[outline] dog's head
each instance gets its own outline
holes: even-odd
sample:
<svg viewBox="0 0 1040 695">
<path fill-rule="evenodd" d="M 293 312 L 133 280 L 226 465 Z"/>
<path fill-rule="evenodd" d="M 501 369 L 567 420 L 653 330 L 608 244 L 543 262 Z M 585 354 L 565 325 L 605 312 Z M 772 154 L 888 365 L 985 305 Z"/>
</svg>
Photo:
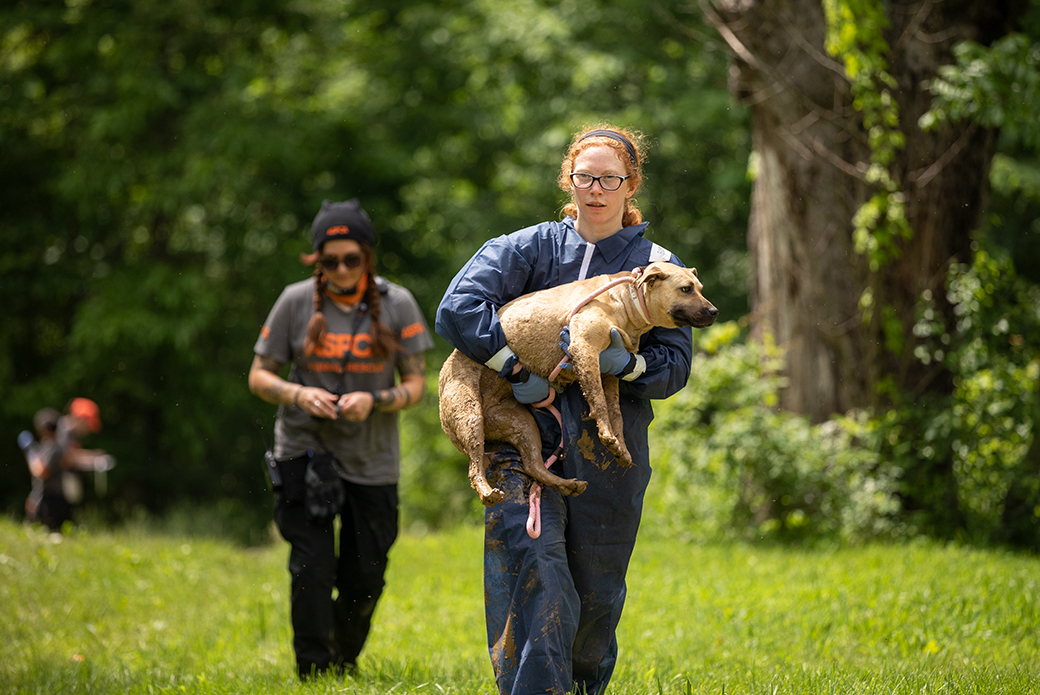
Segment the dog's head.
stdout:
<svg viewBox="0 0 1040 695">
<path fill-rule="evenodd" d="M 644 295 L 651 319 L 656 325 L 672 328 L 682 326 L 704 328 L 713 324 L 719 312 L 702 294 L 703 287 L 694 268 L 683 268 L 674 264 L 665 262 L 655 262 L 646 267 L 637 281 L 637 285 Z"/>
</svg>

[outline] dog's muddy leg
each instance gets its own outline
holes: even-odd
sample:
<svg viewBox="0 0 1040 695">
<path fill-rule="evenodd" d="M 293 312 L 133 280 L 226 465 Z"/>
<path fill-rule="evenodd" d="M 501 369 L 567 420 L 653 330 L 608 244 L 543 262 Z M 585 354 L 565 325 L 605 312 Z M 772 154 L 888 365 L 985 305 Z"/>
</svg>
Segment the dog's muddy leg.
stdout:
<svg viewBox="0 0 1040 695">
<path fill-rule="evenodd" d="M 471 486 L 477 493 L 482 503 L 486 506 L 490 506 L 504 499 L 504 493 L 497 488 L 492 488 L 486 478 L 486 472 L 490 464 L 490 458 L 482 451 L 476 452 L 470 452 L 469 478 Z"/>
<path fill-rule="evenodd" d="M 618 440 L 623 454 L 617 458 L 624 465 L 628 466 L 632 464 L 631 456 L 624 441 L 623 432 L 623 419 L 620 408 L 619 395 L 619 378 L 608 374 L 602 374 L 602 380 L 606 404 L 609 414 L 611 431 L 618 434 Z"/>
<path fill-rule="evenodd" d="M 576 479 L 567 479 L 557 476 L 546 468 L 541 458 L 540 438 L 532 441 L 529 437 L 524 437 L 522 441 L 515 442 L 522 459 L 525 471 L 537 484 L 555 489 L 568 496 L 581 494 L 587 488 L 587 482 Z"/>
<path fill-rule="evenodd" d="M 440 373 L 438 388 L 439 392 L 439 406 L 442 428 L 457 449 L 469 458 L 469 478 L 471 486 L 477 493 L 483 504 L 490 506 L 505 497 L 502 491 L 492 488 L 486 480 L 487 460 L 484 454 L 484 435 L 485 427 L 481 405 L 480 381 L 484 367 L 470 360 L 455 350 L 445 362 Z"/>
<path fill-rule="evenodd" d="M 602 378 L 599 369 L 599 351 L 583 340 L 573 339 L 570 350 L 575 371 L 590 409 L 590 415 L 596 421 L 600 438 L 605 447 L 624 465 L 632 465 L 631 457 L 624 443 L 621 430 L 613 431 Z"/>
<path fill-rule="evenodd" d="M 505 441 L 515 447 L 520 455 L 525 472 L 538 484 L 556 489 L 567 496 L 583 493 L 587 486 L 586 481 L 560 478 L 546 468 L 541 455 L 541 440 L 536 421 L 529 409 L 511 398 L 501 401 L 493 407 L 486 410 L 484 415 L 485 435 L 489 440 Z"/>
</svg>

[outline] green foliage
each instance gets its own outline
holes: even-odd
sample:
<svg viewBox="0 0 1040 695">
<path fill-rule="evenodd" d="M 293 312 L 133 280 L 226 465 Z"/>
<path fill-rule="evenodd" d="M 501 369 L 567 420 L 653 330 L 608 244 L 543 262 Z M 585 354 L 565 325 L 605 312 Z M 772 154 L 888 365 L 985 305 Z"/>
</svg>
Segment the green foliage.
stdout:
<svg viewBox="0 0 1040 695">
<path fill-rule="evenodd" d="M 1035 432 L 1040 418 L 1040 288 L 1018 278 L 1011 263 L 978 250 L 973 264 L 951 266 L 946 299 L 953 308 L 954 325 L 946 325 L 929 292 L 923 295 L 913 333 L 920 342 L 913 355 L 937 373 L 952 373 L 955 384 L 948 395 L 917 394 L 885 412 L 852 414 L 817 425 L 775 408 L 783 356 L 774 346 L 739 342 L 735 324 L 721 324 L 700 333 L 691 382 L 681 393 L 661 405 L 652 430 L 662 499 L 651 504 L 650 518 L 672 532 L 688 536 L 795 539 L 903 537 L 919 534 L 959 538 L 978 544 L 1002 543 L 1040 549 L 1040 441 Z"/>
<path fill-rule="evenodd" d="M 356 678 L 300 683 L 295 679 L 290 635 L 285 543 L 252 550 L 178 535 L 158 535 L 135 528 L 105 533 L 78 531 L 59 537 L 0 518 L 0 691 L 19 695 L 187 693 L 202 695 L 321 693 L 423 693 L 490 694 L 495 692 L 485 641 L 481 580 L 481 531 L 463 526 L 447 534 L 403 535 L 391 552 L 387 583 Z M 1032 557 L 923 543 L 816 551 L 729 544 L 719 546 L 681 545 L 670 539 L 643 539 L 636 547 L 628 576 L 628 596 L 618 635 L 621 655 L 610 690 L 621 695 L 762 692 L 790 695 L 828 695 L 832 693 L 1029 692 L 1040 677 L 1035 627 L 1040 617 L 1040 561 Z"/>
<path fill-rule="evenodd" d="M 215 508 L 225 496 L 254 511 L 270 506 L 260 464 L 274 409 L 247 393 L 245 377 L 257 331 L 282 286 L 307 275 L 296 259 L 308 246 L 306 230 L 322 199 L 359 195 L 376 223 L 380 272 L 412 289 L 432 324 L 433 310 L 451 277 L 484 240 L 557 215 L 563 195 L 555 187 L 556 170 L 568 137 L 577 124 L 608 119 L 643 129 L 654 143 L 639 201 L 651 223 L 650 236 L 701 270 L 714 302 L 731 316 L 746 312 L 747 112 L 734 106 L 725 88 L 727 61 L 681 2 L 665 2 L 650 12 L 634 0 L 617 3 L 372 2 L 368 0 L 292 3 L 264 0 L 66 2 L 17 0 L 0 8 L 0 205 L 0 299 L 9 317 L 0 338 L 0 440 L 11 466 L 0 469 L 0 507 L 20 509 L 30 481 L 13 441 L 37 408 L 84 394 L 98 401 L 106 429 L 84 444 L 107 448 L 116 458 L 105 513 L 129 518 L 140 505 L 160 514 L 182 497 Z M 404 464 L 420 489 L 405 492 L 410 518 L 431 526 L 472 512 L 457 461 L 430 411 L 407 416 L 405 426 L 429 468 Z M 448 348 L 440 341 L 428 360 L 431 380 Z"/>
<path fill-rule="evenodd" d="M 1040 225 L 1040 126 L 1035 115 L 1040 106 L 1040 7 L 1034 2 L 1024 24 L 1025 32 L 1010 34 L 986 48 L 970 41 L 955 46 L 956 62 L 943 67 L 929 86 L 934 96 L 932 108 L 919 119 L 921 128 L 932 129 L 947 124 L 970 124 L 999 130 L 998 151 L 992 162 L 989 177 L 994 196 L 982 232 L 987 243 L 1005 248 L 1012 254 L 1020 273 L 1035 282 L 1040 280 Z"/>
<path fill-rule="evenodd" d="M 947 298 L 954 309 L 955 325 L 946 325 L 933 307 L 933 297 L 924 295 L 914 333 L 925 340 L 914 353 L 923 364 L 945 366 L 955 377 L 955 390 L 949 399 L 934 403 L 919 403 L 911 410 L 890 412 L 886 425 L 889 440 L 896 444 L 889 449 L 893 466 L 911 467 L 919 456 L 926 461 L 951 457 L 957 483 L 956 501 L 968 524 L 962 531 L 971 538 L 987 542 L 1008 541 L 1035 548 L 1040 546 L 1040 484 L 1040 449 L 1037 445 L 1036 427 L 1040 414 L 1040 288 L 1018 278 L 1009 259 L 998 259 L 979 249 L 972 265 L 954 265 L 949 271 Z M 914 419 L 924 423 L 925 440 L 914 443 L 912 450 L 900 435 L 899 423 Z"/>
<path fill-rule="evenodd" d="M 442 529 L 461 523 L 483 523 L 483 506 L 469 484 L 468 473 L 468 459 L 456 450 L 441 428 L 437 403 L 437 384 L 434 378 L 422 405 L 402 413 L 401 424 L 402 458 L 402 475 L 400 483 L 402 522 L 405 527 L 414 530 Z"/>
<path fill-rule="evenodd" d="M 225 495 L 250 504 L 263 489 L 255 421 L 264 408 L 243 388 L 249 348 L 276 290 L 295 276 L 285 257 L 287 232 L 296 230 L 297 197 L 327 124 L 320 121 L 291 130 L 274 107 L 246 103 L 241 97 L 251 72 L 263 68 L 262 38 L 268 26 L 299 27 L 300 17 L 275 3 L 253 3 L 248 19 L 236 16 L 241 8 L 225 3 L 144 2 L 107 4 L 44 2 L 3 9 L 3 98 L 0 102 L 0 144 L 8 154 L 0 167 L 4 211 L 0 232 L 16 251 L 3 253 L 4 279 L 0 293 L 12 319 L 0 342 L 5 443 L 43 405 L 61 406 L 73 395 L 87 395 L 100 402 L 105 431 L 84 443 L 109 449 L 119 463 L 111 475 L 111 512 L 124 514 L 141 504 L 160 510 L 177 495 L 213 501 Z M 24 494 L 28 480 L 3 485 L 9 495 Z"/>
<path fill-rule="evenodd" d="M 840 419 L 814 426 L 806 418 L 776 409 L 777 391 L 783 386 L 781 350 L 768 343 L 738 342 L 739 330 L 732 321 L 699 332 L 691 382 L 682 392 L 656 407 L 657 417 L 652 428 L 656 473 L 661 480 L 660 500 L 652 503 L 651 518 L 683 537 L 796 540 L 823 539 L 861 540 L 866 538 L 889 537 L 900 531 L 893 477 L 861 442 L 871 439 L 873 424 L 862 417 Z"/>
<path fill-rule="evenodd" d="M 853 218 L 855 249 L 867 256 L 871 270 L 875 272 L 900 254 L 900 242 L 913 236 L 906 215 L 906 194 L 890 170 L 897 153 L 905 144 L 905 136 L 900 127 L 898 106 L 892 94 L 897 84 L 888 70 L 887 56 L 889 48 L 882 33 L 890 25 L 886 14 L 887 4 L 879 0 L 824 0 L 823 5 L 827 22 L 826 48 L 829 54 L 837 57 L 842 61 L 851 90 L 854 108 L 861 114 L 871 156 L 864 180 L 878 191 L 858 209 Z"/>
<path fill-rule="evenodd" d="M 929 86 L 934 96 L 932 108 L 920 118 L 920 126 L 926 130 L 944 123 L 970 121 L 987 128 L 1001 129 L 1003 135 L 1035 150 L 1040 149 L 1040 125 L 1036 117 L 1040 104 L 1040 46 L 1025 34 L 1014 33 L 1001 38 L 988 48 L 970 41 L 957 44 L 954 49 L 955 63 L 941 67 L 938 75 Z"/>
</svg>

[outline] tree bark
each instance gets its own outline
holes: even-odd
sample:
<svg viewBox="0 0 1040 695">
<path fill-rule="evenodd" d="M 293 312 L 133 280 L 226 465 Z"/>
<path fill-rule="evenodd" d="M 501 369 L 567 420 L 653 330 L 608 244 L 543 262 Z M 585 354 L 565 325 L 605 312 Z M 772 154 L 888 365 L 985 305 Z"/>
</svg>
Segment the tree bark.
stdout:
<svg viewBox="0 0 1040 695">
<path fill-rule="evenodd" d="M 748 241 L 753 270 L 751 298 L 753 334 L 760 337 L 769 332 L 785 350 L 789 385 L 781 395 L 781 406 L 819 421 L 851 409 L 890 403 L 895 396 L 913 398 L 951 390 L 953 381 L 934 361 L 929 365 L 914 357 L 916 305 L 923 292 L 930 291 L 940 310 L 946 312 L 944 284 L 949 262 L 970 260 L 971 235 L 984 208 L 995 141 L 992 132 L 968 127 L 925 132 L 916 125 L 932 99 L 925 86 L 941 65 L 952 62 L 952 45 L 968 38 L 987 45 L 1007 32 L 1016 9 L 1008 2 L 941 1 L 887 2 L 889 71 L 898 84 L 894 93 L 906 142 L 891 170 L 907 195 L 907 217 L 913 232 L 898 258 L 872 273 L 866 258 L 854 250 L 852 216 L 874 191 L 864 178 L 870 153 L 860 114 L 854 108 L 844 68 L 824 51 L 826 23 L 820 0 L 721 0 L 702 8 L 733 51 L 732 89 L 751 109 L 758 170 L 753 189 Z M 859 301 L 866 287 L 873 290 L 874 304 L 866 322 Z"/>
</svg>

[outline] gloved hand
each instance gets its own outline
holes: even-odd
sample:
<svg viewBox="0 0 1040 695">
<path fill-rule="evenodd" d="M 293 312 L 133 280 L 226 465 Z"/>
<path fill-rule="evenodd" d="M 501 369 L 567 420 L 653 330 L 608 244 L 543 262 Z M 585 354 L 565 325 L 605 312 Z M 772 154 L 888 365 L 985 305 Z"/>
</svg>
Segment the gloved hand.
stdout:
<svg viewBox="0 0 1040 695">
<path fill-rule="evenodd" d="M 607 373 L 613 375 L 619 375 L 629 367 L 630 363 L 636 359 L 634 354 L 627 351 L 624 346 L 622 337 L 619 331 L 615 328 L 610 331 L 610 344 L 600 354 L 599 360 L 601 373 Z M 565 326 L 560 335 L 561 339 L 559 345 L 569 357 L 570 336 L 569 327 Z M 573 365 L 568 362 L 563 368 L 572 369 Z"/>
<path fill-rule="evenodd" d="M 546 379 L 525 369 L 518 376 L 523 380 L 511 383 L 514 396 L 519 403 L 527 404 L 540 402 L 548 397 L 550 392 L 550 385 L 547 379 Z"/>
<path fill-rule="evenodd" d="M 519 403 L 527 404 L 540 402 L 549 396 L 550 387 L 548 380 L 536 374 L 530 372 L 527 368 L 515 369 L 519 362 L 515 354 L 509 357 L 498 376 L 506 379 L 511 385 L 514 396 Z"/>
</svg>

